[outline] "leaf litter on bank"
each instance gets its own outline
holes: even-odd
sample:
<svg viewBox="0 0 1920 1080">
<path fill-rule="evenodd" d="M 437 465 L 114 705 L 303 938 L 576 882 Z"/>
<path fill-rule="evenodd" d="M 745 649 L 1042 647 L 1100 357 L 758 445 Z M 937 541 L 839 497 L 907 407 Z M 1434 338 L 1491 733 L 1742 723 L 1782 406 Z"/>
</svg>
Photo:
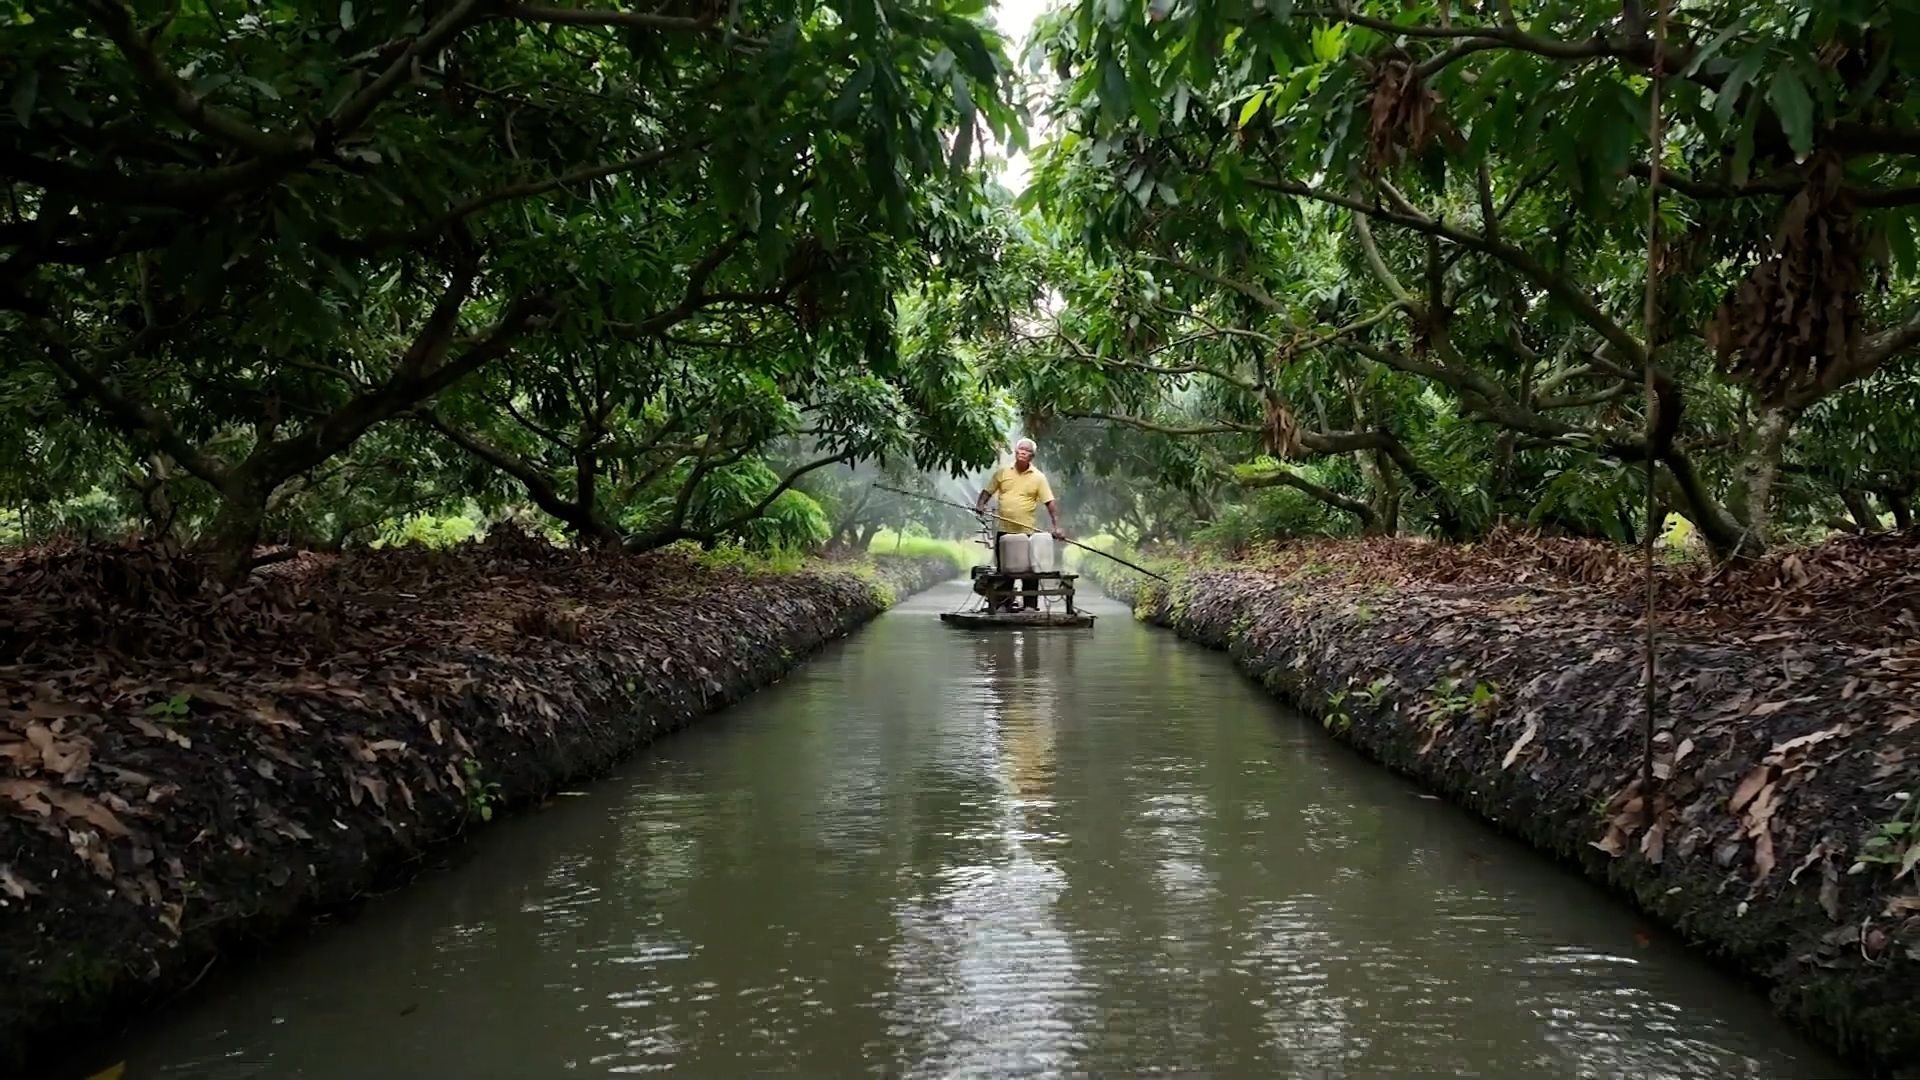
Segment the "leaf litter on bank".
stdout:
<svg viewBox="0 0 1920 1080">
<path fill-rule="evenodd" d="M 1646 875 L 1655 903 L 1685 904 L 1672 917 L 1698 931 L 1720 919 L 1744 928 L 1711 931 L 1720 945 L 1785 959 L 1775 975 L 1791 984 L 1793 964 L 1901 963 L 1920 948 L 1920 910 L 1893 897 L 1920 868 L 1920 840 L 1892 848 L 1894 859 L 1859 865 L 1855 856 L 1897 813 L 1894 793 L 1920 789 L 1920 532 L 1849 537 L 1731 567 L 1664 565 L 1657 570 L 1660 715 L 1651 794 L 1639 790 L 1645 596 L 1636 553 L 1608 544 L 1500 533 L 1471 546 L 1397 538 L 1302 541 L 1273 546 L 1228 564 L 1190 558 L 1170 588 L 1112 579 L 1150 614 L 1210 644 L 1232 645 L 1244 664 L 1310 708 L 1344 691 L 1342 736 L 1524 828 L 1563 820 L 1586 832 L 1577 845 L 1604 853 L 1616 879 Z M 1470 723 L 1457 705 L 1463 693 L 1483 683 L 1491 713 Z M 1373 685 L 1384 688 L 1374 704 L 1354 696 Z"/>
<path fill-rule="evenodd" d="M 824 633 L 843 613 L 871 600 L 871 586 L 851 573 L 776 576 L 710 569 L 675 551 L 639 556 L 570 551 L 497 531 L 487 542 L 455 552 L 396 550 L 342 557 L 305 555 L 276 564 L 236 591 L 220 590 L 193 565 L 140 545 L 35 552 L 0 565 L 0 854 L 0 903 L 91 924 L 83 933 L 114 941 L 137 937 L 149 953 L 168 949 L 186 927 L 237 917 L 257 908 L 270 866 L 289 894 L 336 859 L 365 860 L 369 846 L 457 828 L 497 779 L 539 748 L 581 739 L 612 745 L 637 702 L 703 701 L 751 676 L 798 626 Z M 0 935 L 7 975 L 18 982 L 48 945 L 27 920 L 11 922 L 24 936 Z"/>
</svg>

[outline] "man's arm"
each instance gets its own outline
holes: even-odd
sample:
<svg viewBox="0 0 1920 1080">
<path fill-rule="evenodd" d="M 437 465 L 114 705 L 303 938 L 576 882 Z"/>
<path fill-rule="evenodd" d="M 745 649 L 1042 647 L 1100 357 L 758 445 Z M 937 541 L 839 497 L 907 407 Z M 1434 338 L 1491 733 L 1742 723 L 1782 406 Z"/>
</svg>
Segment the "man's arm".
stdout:
<svg viewBox="0 0 1920 1080">
<path fill-rule="evenodd" d="M 996 474 L 989 478 L 976 499 L 975 508 L 976 514 L 986 515 L 986 508 L 991 498 L 998 490 L 1000 477 Z"/>
<path fill-rule="evenodd" d="M 1057 500 L 1049 499 L 1045 503 L 1051 522 L 1051 535 L 1056 539 L 1065 540 L 1066 535 L 1060 519 Z"/>
</svg>

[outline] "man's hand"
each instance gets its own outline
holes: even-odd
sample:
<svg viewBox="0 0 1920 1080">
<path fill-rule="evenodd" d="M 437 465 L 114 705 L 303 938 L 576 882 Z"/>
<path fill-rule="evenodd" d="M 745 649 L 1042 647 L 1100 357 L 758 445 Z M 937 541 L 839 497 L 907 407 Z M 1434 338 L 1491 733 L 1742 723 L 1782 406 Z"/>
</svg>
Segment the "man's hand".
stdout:
<svg viewBox="0 0 1920 1080">
<path fill-rule="evenodd" d="M 1051 532 L 1052 537 L 1057 540 L 1064 541 L 1068 539 L 1068 535 L 1064 529 L 1056 525 Z"/>
</svg>

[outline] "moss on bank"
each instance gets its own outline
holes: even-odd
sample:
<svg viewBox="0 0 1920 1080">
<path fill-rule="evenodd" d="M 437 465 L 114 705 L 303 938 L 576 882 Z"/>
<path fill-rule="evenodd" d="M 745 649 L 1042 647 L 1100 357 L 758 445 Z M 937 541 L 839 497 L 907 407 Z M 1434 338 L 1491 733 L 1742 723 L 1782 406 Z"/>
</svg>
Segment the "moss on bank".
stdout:
<svg viewBox="0 0 1920 1080">
<path fill-rule="evenodd" d="M 707 566 L 685 556 L 602 556 L 532 544 L 443 553 L 399 552 L 295 562 L 235 595 L 212 590 L 174 562 L 139 552 L 81 550 L 0 566 L 9 615 L 0 625 L 0 800 L 0 1074 L 53 1065 L 78 1038 L 195 980 L 218 958 L 407 876 L 426 850 L 613 765 L 647 742 L 781 678 L 805 657 L 905 596 L 955 575 L 947 560 L 875 558 L 863 564 L 812 564 L 793 572 Z"/>
<path fill-rule="evenodd" d="M 1143 619 L 1230 654 L 1243 670 L 1340 739 L 1630 897 L 1644 912 L 1767 989 L 1778 1010 L 1820 1041 L 1879 1075 L 1920 1076 L 1920 889 L 1900 865 L 1916 843 L 1898 825 L 1920 793 L 1920 653 L 1899 620 L 1920 603 L 1920 545 L 1886 546 L 1800 555 L 1756 602 L 1728 591 L 1727 612 L 1675 588 L 1663 589 L 1662 707 L 1650 825 L 1638 782 L 1642 684 L 1637 612 L 1590 563 L 1568 561 L 1545 573 L 1521 560 L 1483 572 L 1403 566 L 1439 556 L 1381 546 L 1282 554 L 1257 567 L 1192 562 L 1163 585 L 1087 560 L 1080 568 Z M 1842 584 L 1869 597 L 1892 626 L 1852 626 Z M 1864 561 L 1860 574 L 1827 573 L 1822 562 Z M 1825 580 L 1839 591 L 1819 599 L 1793 595 Z M 1394 574 L 1361 566 L 1400 559 Z M 1814 608 L 1833 612 L 1832 623 L 1807 618 Z"/>
</svg>

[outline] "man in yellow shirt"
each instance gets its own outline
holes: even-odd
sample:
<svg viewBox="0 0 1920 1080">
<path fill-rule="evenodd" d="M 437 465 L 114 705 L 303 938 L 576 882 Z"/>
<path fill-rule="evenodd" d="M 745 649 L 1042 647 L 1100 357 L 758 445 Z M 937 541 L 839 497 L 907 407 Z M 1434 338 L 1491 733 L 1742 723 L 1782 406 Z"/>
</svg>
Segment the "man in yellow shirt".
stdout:
<svg viewBox="0 0 1920 1080">
<path fill-rule="evenodd" d="M 1032 439 L 1022 438 L 1015 443 L 1015 464 L 1000 469 L 987 481 L 976 502 L 976 510 L 984 512 L 990 499 L 997 495 L 999 504 L 995 542 L 997 552 L 999 535 L 1010 532 L 1031 533 L 1036 531 L 1035 509 L 1044 504 L 1050 517 L 1051 535 L 1056 539 L 1065 539 L 1066 535 L 1061 525 L 1057 502 L 1045 475 L 1031 464 L 1036 448 Z M 1012 601 L 1011 610 L 1038 606 L 1038 597 L 1030 595 L 1039 589 L 1039 578 L 1021 578 L 1018 591 L 1025 592 L 1030 603 L 1023 604 L 1019 599 Z"/>
</svg>

